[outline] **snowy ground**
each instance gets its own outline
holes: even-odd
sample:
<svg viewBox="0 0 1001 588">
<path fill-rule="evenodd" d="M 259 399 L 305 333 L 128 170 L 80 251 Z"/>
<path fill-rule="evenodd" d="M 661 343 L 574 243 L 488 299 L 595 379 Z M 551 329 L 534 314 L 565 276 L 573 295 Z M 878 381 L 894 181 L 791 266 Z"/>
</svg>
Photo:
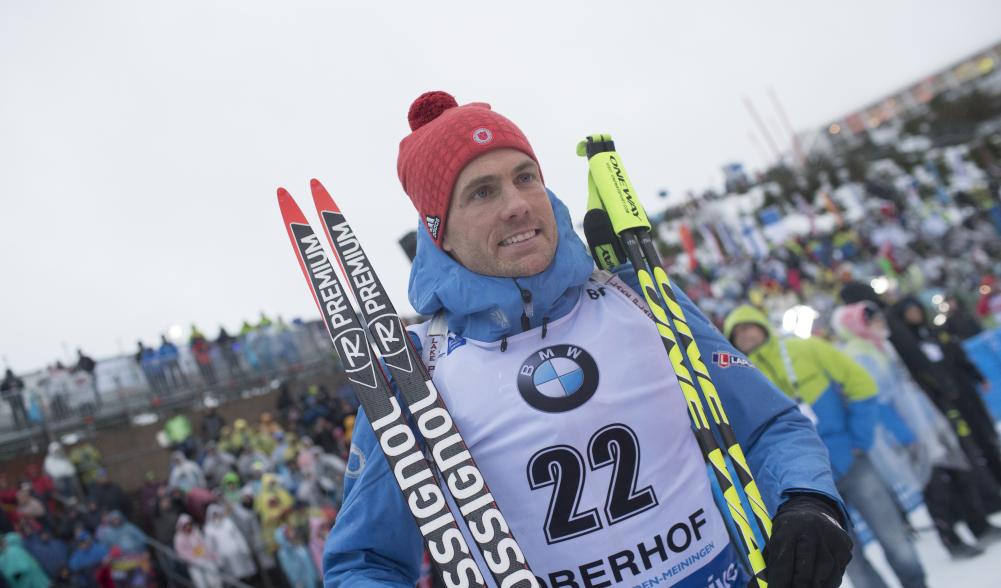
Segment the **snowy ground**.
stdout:
<svg viewBox="0 0 1001 588">
<path fill-rule="evenodd" d="M 927 575 L 928 586 L 932 588 L 993 588 L 1001 586 L 1001 542 L 988 546 L 984 554 L 971 559 L 958 561 L 951 558 L 931 528 L 931 522 L 923 506 L 911 514 L 910 519 L 915 527 L 922 530 L 916 545 Z M 900 584 L 889 567 L 878 544 L 871 542 L 866 549 L 867 556 L 874 566 L 878 569 L 889 586 L 899 588 Z M 959 532 L 963 537 L 972 542 L 972 537 L 964 527 L 960 525 Z M 995 514 L 990 519 L 993 525 L 1001 526 L 1001 514 Z M 846 578 L 843 586 L 852 587 L 851 582 Z"/>
</svg>

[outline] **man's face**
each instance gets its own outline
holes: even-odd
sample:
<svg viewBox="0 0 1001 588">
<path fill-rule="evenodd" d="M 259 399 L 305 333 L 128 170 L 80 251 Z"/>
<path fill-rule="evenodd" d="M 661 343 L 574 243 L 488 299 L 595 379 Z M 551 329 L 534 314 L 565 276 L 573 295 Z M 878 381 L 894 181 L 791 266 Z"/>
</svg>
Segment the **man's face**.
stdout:
<svg viewBox="0 0 1001 588">
<path fill-rule="evenodd" d="M 732 337 L 735 347 L 746 355 L 751 353 L 764 343 L 767 338 L 767 334 L 761 326 L 749 323 L 744 323 L 736 326 L 733 331 Z"/>
<path fill-rule="evenodd" d="M 924 315 L 921 309 L 916 305 L 909 305 L 904 312 L 904 317 L 907 322 L 912 325 L 920 325 L 924 323 Z"/>
<path fill-rule="evenodd" d="M 555 217 L 536 163 L 522 151 L 506 148 L 492 151 L 475 159 L 464 168 L 457 179 L 451 200 L 442 248 L 469 270 L 484 275 L 506 277 L 520 277 L 538 274 L 548 267 L 555 253 L 558 239 Z"/>
</svg>

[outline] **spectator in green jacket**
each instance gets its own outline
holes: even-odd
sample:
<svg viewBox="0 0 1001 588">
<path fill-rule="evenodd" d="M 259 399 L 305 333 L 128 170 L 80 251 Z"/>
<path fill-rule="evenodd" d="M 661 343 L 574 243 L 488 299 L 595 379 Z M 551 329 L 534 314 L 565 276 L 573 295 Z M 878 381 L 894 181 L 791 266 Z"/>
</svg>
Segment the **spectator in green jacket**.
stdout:
<svg viewBox="0 0 1001 588">
<path fill-rule="evenodd" d="M 98 471 L 102 468 L 101 462 L 102 456 L 101 452 L 89 443 L 85 442 L 76 445 L 72 447 L 69 453 L 69 458 L 75 467 L 82 483 L 85 487 L 90 485 L 96 481 Z"/>
<path fill-rule="evenodd" d="M 796 401 L 800 408 L 814 423 L 828 450 L 836 484 L 846 503 L 862 517 L 882 546 L 890 565 L 904 588 L 924 588 L 925 574 L 917 553 L 909 539 L 907 525 L 891 493 L 866 455 L 873 443 L 878 416 L 877 387 L 873 378 L 863 367 L 825 340 L 816 337 L 784 339 L 777 337 L 763 312 L 751 306 L 743 305 L 733 310 L 724 322 L 724 335 L 777 387 Z M 856 539 L 848 574 L 855 586 L 885 586 L 884 582 L 865 557 L 862 543 Z"/>
<path fill-rule="evenodd" d="M 175 409 L 173 416 L 164 424 L 164 431 L 171 449 L 187 452 L 190 447 L 193 430 L 191 422 L 183 412 L 179 409 Z"/>
</svg>

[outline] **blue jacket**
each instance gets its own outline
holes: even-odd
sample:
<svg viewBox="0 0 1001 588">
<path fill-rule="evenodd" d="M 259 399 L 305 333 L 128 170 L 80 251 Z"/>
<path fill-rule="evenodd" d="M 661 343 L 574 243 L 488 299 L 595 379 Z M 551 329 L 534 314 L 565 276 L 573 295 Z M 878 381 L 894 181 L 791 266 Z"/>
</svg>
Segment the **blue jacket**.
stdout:
<svg viewBox="0 0 1001 588">
<path fill-rule="evenodd" d="M 531 327 L 541 326 L 543 319 L 556 320 L 569 312 L 582 294 L 582 286 L 593 271 L 593 263 L 583 243 L 575 233 L 566 207 L 550 192 L 560 234 L 555 260 L 542 274 L 518 279 L 518 285 L 532 293 L 532 309 L 525 309 L 518 288 L 511 278 L 488 277 L 468 271 L 435 246 L 424 228 L 419 228 L 417 253 L 410 277 L 410 300 L 415 309 L 426 316 L 444 310 L 451 332 L 481 340 L 495 341 L 521 331 L 522 314 L 529 310 Z M 419 576 L 423 546 L 421 537 L 377 442 L 363 410 L 357 416 L 345 485 L 345 496 L 337 521 L 326 542 L 323 558 L 324 587 L 373 585 L 413 586 Z M 813 492 L 841 502 L 833 482 L 825 448 L 810 423 L 793 404 L 745 361 L 720 361 L 708 367 L 766 502 L 772 513 L 793 492 Z M 742 358 L 682 292 L 677 293 L 706 362 L 716 354 Z M 638 291 L 638 280 L 628 267 L 620 276 Z"/>
<path fill-rule="evenodd" d="M 56 538 L 50 536 L 47 541 L 42 538 L 41 534 L 35 534 L 25 539 L 24 544 L 25 549 L 36 559 L 50 578 L 56 578 L 61 570 L 68 562 L 69 550 L 66 543 Z"/>
</svg>

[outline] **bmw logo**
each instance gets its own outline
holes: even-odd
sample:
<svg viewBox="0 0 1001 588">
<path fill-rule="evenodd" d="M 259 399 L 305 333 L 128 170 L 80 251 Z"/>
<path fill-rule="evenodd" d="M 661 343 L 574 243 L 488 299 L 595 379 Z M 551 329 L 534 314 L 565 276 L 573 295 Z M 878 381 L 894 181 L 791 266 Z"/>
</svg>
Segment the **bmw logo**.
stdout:
<svg viewBox="0 0 1001 588">
<path fill-rule="evenodd" d="M 534 352 L 523 362 L 519 370 L 517 381 L 519 391 L 524 400 L 533 407 L 544 412 L 561 412 L 570 410 L 582 405 L 594 395 L 598 384 L 598 369 L 592 356 L 584 349 L 571 345 L 554 345 Z"/>
</svg>

